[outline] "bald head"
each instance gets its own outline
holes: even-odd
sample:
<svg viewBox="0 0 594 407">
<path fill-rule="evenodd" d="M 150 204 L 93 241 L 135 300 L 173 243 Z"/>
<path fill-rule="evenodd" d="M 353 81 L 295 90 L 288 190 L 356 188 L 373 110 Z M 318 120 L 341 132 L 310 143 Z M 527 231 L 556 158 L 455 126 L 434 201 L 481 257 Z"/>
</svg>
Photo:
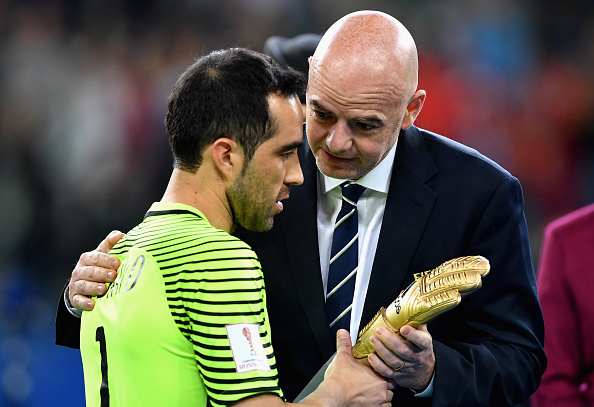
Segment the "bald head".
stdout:
<svg viewBox="0 0 594 407">
<path fill-rule="evenodd" d="M 310 62 L 310 67 L 315 77 L 317 69 L 323 66 L 324 71 L 358 80 L 374 81 L 381 80 L 384 84 L 388 83 L 395 87 L 395 91 L 403 98 L 410 97 L 414 94 L 418 83 L 418 60 L 415 42 L 406 27 L 392 16 L 381 12 L 373 11 L 359 11 L 347 15 L 336 22 L 325 33 Z"/>
<path fill-rule="evenodd" d="M 412 126 L 423 105 L 426 94 L 424 90 L 417 90 L 417 76 L 418 67 L 416 47 L 411 35 L 401 23 L 387 14 L 373 11 L 351 13 L 332 25 L 322 38 L 310 62 L 307 96 L 306 133 L 319 170 L 327 176 L 339 179 L 359 179 L 374 169 L 392 150 L 402 129 Z"/>
</svg>

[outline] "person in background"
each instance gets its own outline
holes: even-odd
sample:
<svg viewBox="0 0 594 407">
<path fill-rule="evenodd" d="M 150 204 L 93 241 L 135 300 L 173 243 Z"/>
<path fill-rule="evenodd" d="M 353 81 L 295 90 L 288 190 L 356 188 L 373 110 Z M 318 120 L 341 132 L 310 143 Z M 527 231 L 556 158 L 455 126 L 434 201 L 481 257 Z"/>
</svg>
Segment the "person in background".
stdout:
<svg viewBox="0 0 594 407">
<path fill-rule="evenodd" d="M 397 384 L 393 398 L 400 406 L 511 406 L 525 403 L 538 387 L 547 362 L 543 348 L 544 330 L 526 224 L 521 184 L 513 175 L 475 150 L 413 125 L 426 99 L 426 92 L 418 87 L 418 60 L 415 42 L 403 24 L 390 15 L 375 11 L 358 11 L 341 18 L 326 31 L 309 62 L 306 125 L 307 144 L 299 152 L 305 183 L 297 187 L 270 231 L 259 235 L 238 227 L 235 235 L 249 243 L 261 261 L 267 292 L 279 382 L 288 399 L 296 397 L 335 351 L 332 329 L 342 325 L 354 334 L 369 322 L 381 307 L 389 305 L 416 277 L 450 259 L 468 255 L 483 255 L 491 263 L 491 272 L 478 291 L 464 298 L 460 305 L 426 325 L 416 327 L 405 325 L 396 334 L 380 327 L 370 339 L 375 351 L 367 357 L 370 365 L 383 376 Z M 57 343 L 75 347 L 78 322 L 67 309 L 91 309 L 95 303 L 87 296 L 105 293 L 105 281 L 113 280 L 118 262 L 98 250 L 82 254 L 58 308 Z M 335 287 L 332 250 L 334 227 L 344 201 L 356 209 L 355 268 Z M 347 285 L 351 290 L 342 297 L 350 303 L 337 318 L 330 317 L 329 299 Z M 358 200 L 343 197 L 352 186 L 363 191 Z M 103 242 L 109 247 L 115 240 L 110 238 Z"/>
<path fill-rule="evenodd" d="M 271 36 L 265 42 L 263 48 L 263 53 L 270 56 L 283 66 L 292 68 L 302 73 L 307 79 L 309 68 L 309 59 L 313 54 L 321 39 L 321 35 L 313 33 L 304 33 L 291 38 L 279 36 Z M 303 107 L 305 116 L 306 110 L 306 91 L 299 93 L 299 99 Z"/>
<path fill-rule="evenodd" d="M 541 385 L 531 400 L 533 407 L 585 407 L 594 406 L 594 302 L 594 204 L 590 204 L 565 215 L 549 223 L 545 229 L 537 276 L 539 295 L 545 322 L 545 351 L 549 359 L 549 365 L 543 376 Z"/>
<path fill-rule="evenodd" d="M 303 177 L 296 151 L 302 143 L 302 112 L 296 93 L 304 87 L 304 80 L 297 71 L 284 69 L 264 55 L 245 49 L 234 48 L 213 52 L 196 60 L 180 77 L 169 96 L 166 122 L 174 163 L 169 183 L 160 202 L 153 203 L 140 224 L 125 235 L 110 253 L 122 261 L 121 272 L 93 309 L 82 314 L 80 345 L 84 374 L 87 406 L 285 406 L 278 381 L 261 268 L 256 256 L 249 246 L 230 234 L 238 224 L 250 231 L 266 231 L 272 227 L 274 216 L 281 212 L 292 186 L 301 184 Z M 313 406 L 390 406 L 392 385 L 374 371 L 358 363 L 350 353 L 351 346 L 349 334 L 343 330 L 337 334 L 339 359 L 325 381 L 301 404 Z"/>
</svg>

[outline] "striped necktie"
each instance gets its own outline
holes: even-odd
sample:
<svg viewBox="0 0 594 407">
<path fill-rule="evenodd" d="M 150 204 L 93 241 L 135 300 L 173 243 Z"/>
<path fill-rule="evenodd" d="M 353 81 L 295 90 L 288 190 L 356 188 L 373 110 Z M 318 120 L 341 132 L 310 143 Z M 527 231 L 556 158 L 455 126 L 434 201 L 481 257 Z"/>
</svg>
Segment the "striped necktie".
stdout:
<svg viewBox="0 0 594 407">
<path fill-rule="evenodd" d="M 342 328 L 349 329 L 352 304 L 358 265 L 358 221 L 357 202 L 365 188 L 354 183 L 348 182 L 341 185 L 342 193 L 341 208 L 334 227 L 328 278 L 326 302 L 326 309 L 331 332 L 334 338 L 338 329 Z"/>
</svg>

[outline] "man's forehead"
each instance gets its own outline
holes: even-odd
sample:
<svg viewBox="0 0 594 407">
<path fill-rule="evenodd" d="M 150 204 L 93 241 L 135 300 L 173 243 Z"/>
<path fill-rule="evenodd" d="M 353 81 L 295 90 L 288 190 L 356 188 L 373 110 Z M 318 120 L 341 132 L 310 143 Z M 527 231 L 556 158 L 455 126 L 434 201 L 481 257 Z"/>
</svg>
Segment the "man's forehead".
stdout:
<svg viewBox="0 0 594 407">
<path fill-rule="evenodd" d="M 402 82 L 391 75 L 359 75 L 348 72 L 333 70 L 319 69 L 311 70 L 307 93 L 307 99 L 316 94 L 320 98 L 326 100 L 335 100 L 340 103 L 358 104 L 362 106 L 370 104 L 386 104 L 391 106 L 400 103 L 405 93 L 402 88 Z"/>
<path fill-rule="evenodd" d="M 329 98 L 322 93 L 313 93 L 308 95 L 307 100 L 307 110 L 312 109 L 346 117 L 348 119 L 362 119 L 369 122 L 373 121 L 380 122 L 385 122 L 393 111 L 396 104 L 391 98 L 370 97 L 369 95 L 360 95 L 355 97 L 339 99 Z"/>
<path fill-rule="evenodd" d="M 301 105 L 296 95 L 289 97 L 280 97 L 276 96 L 271 104 L 271 118 L 275 128 L 274 133 L 270 139 L 265 142 L 276 147 L 285 148 L 295 145 L 300 145 L 303 137 L 303 131 L 302 127 L 303 121 L 303 117 Z"/>
</svg>

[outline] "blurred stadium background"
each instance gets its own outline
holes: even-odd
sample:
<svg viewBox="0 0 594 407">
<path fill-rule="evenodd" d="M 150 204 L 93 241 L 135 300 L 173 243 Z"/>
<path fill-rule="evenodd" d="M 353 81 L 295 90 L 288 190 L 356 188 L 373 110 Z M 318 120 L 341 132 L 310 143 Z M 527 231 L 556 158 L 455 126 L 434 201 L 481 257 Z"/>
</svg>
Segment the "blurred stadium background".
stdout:
<svg viewBox="0 0 594 407">
<path fill-rule="evenodd" d="M 553 218 L 594 201 L 594 2 L 587 0 L 565 2 L 546 0 L 383 0 L 231 0 L 221 1 L 199 0 L 174 1 L 156 0 L 3 0 L 0 9 L 0 407 L 77 406 L 85 404 L 79 352 L 53 345 L 53 329 L 56 300 L 80 253 L 92 249 L 112 228 L 127 230 L 138 222 L 152 201 L 159 199 L 169 176 L 171 163 L 163 123 L 167 96 L 176 78 L 196 57 L 214 49 L 241 45 L 260 51 L 266 38 L 275 35 L 291 37 L 304 32 L 323 33 L 336 19 L 359 8 L 386 11 L 401 20 L 415 37 L 420 53 L 420 87 L 429 93 L 417 125 L 470 145 L 506 167 L 523 183 L 534 260 L 537 265 L 543 225 Z"/>
</svg>

